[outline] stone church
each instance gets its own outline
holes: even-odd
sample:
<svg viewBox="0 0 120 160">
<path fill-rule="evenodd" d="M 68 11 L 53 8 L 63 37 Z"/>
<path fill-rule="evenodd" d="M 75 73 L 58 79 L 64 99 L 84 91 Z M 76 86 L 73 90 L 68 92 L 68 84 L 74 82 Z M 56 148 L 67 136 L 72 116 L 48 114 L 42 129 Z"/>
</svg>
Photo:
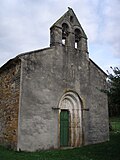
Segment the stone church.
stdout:
<svg viewBox="0 0 120 160">
<path fill-rule="evenodd" d="M 87 46 L 87 37 L 75 14 L 71 8 L 68 8 L 68 11 L 58 20 L 54 23 L 50 29 L 50 47 L 25 53 L 19 55 L 13 59 L 10 60 L 0 68 L 0 144 L 17 150 L 26 151 L 32 151 L 50 149 L 55 149 L 67 147 L 79 147 L 85 145 L 103 142 L 109 140 L 109 130 L 108 115 L 107 96 L 100 90 L 106 88 L 106 80 L 107 76 L 103 70 L 90 59 Z"/>
</svg>

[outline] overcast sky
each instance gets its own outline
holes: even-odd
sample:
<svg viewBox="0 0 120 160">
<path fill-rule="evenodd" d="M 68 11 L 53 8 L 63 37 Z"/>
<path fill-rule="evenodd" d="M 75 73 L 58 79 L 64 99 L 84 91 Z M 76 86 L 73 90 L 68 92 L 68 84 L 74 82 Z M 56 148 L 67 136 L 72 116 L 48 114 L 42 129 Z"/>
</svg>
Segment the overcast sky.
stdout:
<svg viewBox="0 0 120 160">
<path fill-rule="evenodd" d="M 120 0 L 0 0 L 0 67 L 10 59 L 21 53 L 33 50 L 44 48 L 49 46 L 49 29 L 52 25 L 57 20 L 68 10 L 68 7 L 71 7 L 74 11 L 80 22 L 88 38 L 88 46 L 90 58 L 96 63 L 105 71 L 111 66 L 115 66 L 120 67 Z"/>
</svg>

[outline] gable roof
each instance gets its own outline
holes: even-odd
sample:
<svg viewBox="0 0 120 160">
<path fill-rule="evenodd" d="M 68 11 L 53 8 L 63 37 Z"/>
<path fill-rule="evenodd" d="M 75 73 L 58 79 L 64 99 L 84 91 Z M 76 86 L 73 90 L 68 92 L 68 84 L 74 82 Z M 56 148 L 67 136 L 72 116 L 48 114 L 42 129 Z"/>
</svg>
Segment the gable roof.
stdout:
<svg viewBox="0 0 120 160">
<path fill-rule="evenodd" d="M 68 22 L 73 28 L 78 27 L 79 27 L 81 31 L 83 36 L 87 39 L 87 37 L 79 21 L 72 8 L 68 7 L 68 11 L 60 18 L 51 26 L 51 28 L 56 27 L 57 27 L 61 28 L 63 23 Z"/>
<path fill-rule="evenodd" d="M 12 66 L 13 66 L 19 61 L 21 61 L 22 56 L 28 55 L 39 52 L 46 50 L 51 49 L 51 47 L 46 47 L 48 48 L 39 49 L 31 51 L 26 52 L 19 54 L 15 57 L 9 60 L 4 64 L 0 67 L 0 74 L 1 72 L 6 70 Z"/>
</svg>

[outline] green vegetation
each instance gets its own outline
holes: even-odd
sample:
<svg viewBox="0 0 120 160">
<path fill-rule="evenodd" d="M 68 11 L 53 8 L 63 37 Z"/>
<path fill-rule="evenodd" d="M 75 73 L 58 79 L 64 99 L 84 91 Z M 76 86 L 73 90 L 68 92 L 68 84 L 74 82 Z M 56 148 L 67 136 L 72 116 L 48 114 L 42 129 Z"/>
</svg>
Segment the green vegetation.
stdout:
<svg viewBox="0 0 120 160">
<path fill-rule="evenodd" d="M 103 91 L 106 93 L 107 93 L 108 97 L 108 101 L 109 113 L 111 117 L 114 116 L 119 116 L 120 114 L 120 68 L 116 67 L 113 68 L 111 67 L 113 73 L 109 73 L 108 71 L 108 89 Z"/>
<path fill-rule="evenodd" d="M 110 120 L 110 124 L 111 122 L 113 132 L 120 132 L 120 117 L 111 117 Z"/>
</svg>

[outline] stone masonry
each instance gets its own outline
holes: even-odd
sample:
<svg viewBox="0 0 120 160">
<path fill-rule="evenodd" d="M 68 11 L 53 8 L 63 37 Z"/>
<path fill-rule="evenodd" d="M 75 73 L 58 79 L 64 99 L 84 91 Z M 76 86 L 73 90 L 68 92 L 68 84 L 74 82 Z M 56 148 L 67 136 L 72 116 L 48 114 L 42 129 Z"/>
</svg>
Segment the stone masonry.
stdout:
<svg viewBox="0 0 120 160">
<path fill-rule="evenodd" d="M 20 61 L 18 61 L 10 64 L 10 61 L 8 67 L 6 64 L 6 68 L 0 70 L 0 108 L 0 143 L 4 145 L 9 147 L 16 148 L 17 146 L 17 138 L 18 120 L 19 103 L 20 85 Z"/>
</svg>

